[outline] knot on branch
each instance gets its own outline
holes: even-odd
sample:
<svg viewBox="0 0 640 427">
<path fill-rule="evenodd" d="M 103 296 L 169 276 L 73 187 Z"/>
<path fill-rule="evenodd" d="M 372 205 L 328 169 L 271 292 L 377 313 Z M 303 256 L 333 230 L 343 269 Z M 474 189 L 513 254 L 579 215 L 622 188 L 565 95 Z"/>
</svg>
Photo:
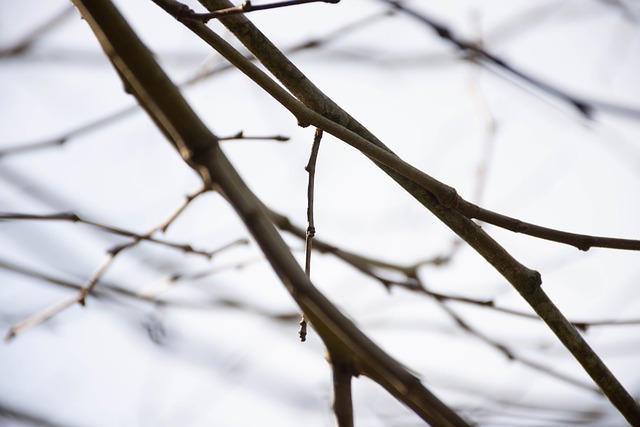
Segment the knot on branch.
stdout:
<svg viewBox="0 0 640 427">
<path fill-rule="evenodd" d="M 536 293 L 540 290 L 542 283 L 542 276 L 538 271 L 534 270 L 529 270 L 525 273 L 528 277 L 522 281 L 522 285 L 517 287 L 518 292 L 522 295 L 525 300 L 529 301 L 529 297 Z"/>
<path fill-rule="evenodd" d="M 458 206 L 460 198 L 455 188 L 451 187 L 447 187 L 445 191 L 440 191 L 437 195 L 437 199 L 440 204 L 444 207 L 448 209 L 456 209 Z"/>
</svg>

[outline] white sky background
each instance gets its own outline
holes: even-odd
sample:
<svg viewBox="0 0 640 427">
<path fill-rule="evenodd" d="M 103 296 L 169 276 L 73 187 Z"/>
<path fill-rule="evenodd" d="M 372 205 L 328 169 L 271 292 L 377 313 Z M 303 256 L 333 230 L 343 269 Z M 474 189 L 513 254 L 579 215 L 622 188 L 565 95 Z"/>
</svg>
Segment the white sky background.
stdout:
<svg viewBox="0 0 640 427">
<path fill-rule="evenodd" d="M 292 301 L 253 244 L 233 248 L 210 260 L 151 244 L 143 244 L 119 256 L 103 280 L 137 292 L 165 290 L 159 295 L 168 300 L 196 303 L 205 308 L 161 308 L 129 298 L 88 299 L 86 308 L 74 307 L 0 346 L 0 404 L 66 426 L 175 426 L 332 425 L 330 375 L 319 340 L 312 330 L 308 343 L 298 343 L 296 322 L 279 322 L 247 309 L 228 308 L 217 302 L 228 300 L 276 314 L 296 312 Z M 588 121 L 567 104 L 495 71 L 477 68 L 459 59 L 459 53 L 417 22 L 400 16 L 384 19 L 318 49 L 297 54 L 291 58 L 324 91 L 404 159 L 473 199 L 480 164 L 489 167 L 482 206 L 537 224 L 587 234 L 640 239 L 640 120 L 598 112 Z M 482 425 L 556 425 L 578 415 L 561 410 L 594 411 L 599 418 L 583 422 L 591 426 L 625 425 L 603 397 L 507 359 L 494 348 L 463 331 L 429 298 L 397 289 L 391 292 L 332 257 L 316 254 L 312 266 L 314 283 L 382 347 L 416 372 L 437 395 Z M 0 157 L 0 211 L 45 214 L 72 210 L 87 219 L 143 233 L 163 221 L 200 182 L 140 111 L 116 123 L 70 139 L 64 146 Z M 640 12 L 597 1 L 410 2 L 467 38 L 482 35 L 486 47 L 522 70 L 576 95 L 640 109 Z M 132 104 L 85 23 L 73 15 L 22 56 L 0 58 L 0 149 L 49 139 Z M 449 252 L 454 235 L 362 155 L 327 135 L 320 148 L 316 189 L 316 236 L 344 249 L 405 265 Z M 297 128 L 294 118 L 237 71 L 222 73 L 183 92 L 215 134 L 288 135 L 291 142 L 228 141 L 223 148 L 258 197 L 302 227 L 305 223 L 307 163 L 313 130 Z M 575 248 L 484 227 L 522 263 L 541 272 L 546 291 L 570 320 L 583 321 L 639 319 L 640 311 L 638 253 L 602 249 L 579 252 Z M 0 221 L 0 265 L 16 265 L 83 285 L 114 245 L 128 241 L 80 223 Z M 519 356 L 540 363 L 589 385 L 589 379 L 547 328 L 540 323 L 466 305 L 450 303 L 465 320 Z M 116 3 L 176 82 L 181 81 L 221 60 L 150 1 Z M 250 14 L 250 18 L 282 49 L 385 9 L 375 0 L 344 0 L 337 5 L 319 4 Z M 464 246 L 447 266 L 421 268 L 422 278 L 433 291 L 479 299 L 494 299 L 497 305 L 528 311 L 518 294 L 474 252 Z M 214 193 L 196 200 L 162 237 L 211 251 L 247 235 L 229 207 Z M 71 290 L 0 268 L 0 320 L 3 332 L 25 318 L 72 295 Z M 640 326 L 593 326 L 585 337 L 632 394 L 640 396 Z M 418 425 L 421 421 L 366 378 L 354 380 L 356 424 L 360 426 Z M 68 5 L 67 1 L 0 2 L 0 49 L 11 44 Z M 211 270 L 216 273 L 169 286 L 170 276 Z M 487 164 L 487 111 L 498 125 Z M 150 339 L 147 328 L 163 328 L 159 346 Z M 1 418 L 3 425 L 29 425 Z M 303 243 L 286 238 L 298 250 Z"/>
</svg>

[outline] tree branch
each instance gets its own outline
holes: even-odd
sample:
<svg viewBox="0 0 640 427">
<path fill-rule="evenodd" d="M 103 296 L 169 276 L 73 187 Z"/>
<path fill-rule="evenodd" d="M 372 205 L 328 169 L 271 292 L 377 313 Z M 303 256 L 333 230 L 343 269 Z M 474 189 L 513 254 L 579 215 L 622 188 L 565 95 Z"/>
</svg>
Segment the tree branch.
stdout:
<svg viewBox="0 0 640 427">
<path fill-rule="evenodd" d="M 256 240 L 275 271 L 325 343 L 332 357 L 341 363 L 347 361 L 355 366 L 358 371 L 368 372 L 433 426 L 469 426 L 466 422 L 429 392 L 416 378 L 378 347 L 313 286 L 271 223 L 262 204 L 247 187 L 220 149 L 217 137 L 210 132 L 195 114 L 163 71 L 114 6 L 107 0 L 73 0 L 75 4 L 96 35 L 105 52 L 132 92 L 154 121 L 170 139 L 188 164 L 198 172 L 206 183 L 217 186 L 224 193 Z"/>
<path fill-rule="evenodd" d="M 332 406 L 335 414 L 338 427 L 353 427 L 354 423 L 352 395 L 351 381 L 355 373 L 352 366 L 348 364 L 332 363 L 331 364 L 333 384 L 333 401 Z"/>
<path fill-rule="evenodd" d="M 591 119 L 594 111 L 600 110 L 619 115 L 631 117 L 636 119 L 640 118 L 640 109 L 612 104 L 607 102 L 591 100 L 572 95 L 511 65 L 496 55 L 486 50 L 476 43 L 470 42 L 461 38 L 444 25 L 422 13 L 396 0 L 380 0 L 407 15 L 421 22 L 435 31 L 438 36 L 454 45 L 463 52 L 472 54 L 484 63 L 495 66 L 553 96 L 571 105 L 587 119 Z"/>
<path fill-rule="evenodd" d="M 305 272 L 308 278 L 311 279 L 311 258 L 313 247 L 313 239 L 315 235 L 314 206 L 315 176 L 316 165 L 319 148 L 323 133 L 321 129 L 316 129 L 314 136 L 310 157 L 307 165 L 305 168 L 309 175 L 307 194 L 307 220 L 308 224 L 305 236 Z M 303 312 L 300 324 L 300 330 L 299 332 L 300 340 L 305 342 L 307 333 L 307 322 Z"/>
<path fill-rule="evenodd" d="M 186 197 L 186 200 L 165 220 L 150 230 L 145 234 L 141 235 L 135 234 L 131 235 L 132 240 L 128 242 L 114 247 L 107 251 L 106 255 L 79 291 L 73 296 L 55 304 L 48 308 L 32 315 L 23 321 L 11 327 L 5 338 L 6 340 L 10 340 L 26 330 L 47 320 L 65 310 L 69 307 L 77 303 L 84 306 L 86 298 L 92 292 L 94 288 L 121 252 L 134 246 L 143 240 L 151 240 L 151 236 L 159 230 L 165 231 L 170 225 L 198 195 L 202 194 L 207 190 L 201 189 L 195 193 Z M 123 230 L 113 228 L 108 231 L 115 232 L 124 232 L 119 234 L 126 234 Z"/>
</svg>

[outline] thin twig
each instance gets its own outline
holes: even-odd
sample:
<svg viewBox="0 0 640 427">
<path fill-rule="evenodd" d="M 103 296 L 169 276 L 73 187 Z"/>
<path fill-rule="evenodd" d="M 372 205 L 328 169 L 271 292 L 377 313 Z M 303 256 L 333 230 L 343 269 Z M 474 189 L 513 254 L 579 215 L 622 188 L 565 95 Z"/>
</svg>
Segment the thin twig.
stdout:
<svg viewBox="0 0 640 427">
<path fill-rule="evenodd" d="M 311 277 L 311 256 L 313 248 L 313 239 L 316 232 L 314 218 L 314 203 L 315 181 L 315 172 L 319 148 L 323 133 L 322 129 L 316 128 L 314 135 L 310 157 L 308 163 L 305 168 L 309 175 L 307 191 L 307 229 L 305 235 L 305 273 L 310 280 Z M 302 342 L 306 341 L 307 329 L 307 321 L 304 313 L 301 313 L 299 336 Z"/>
<path fill-rule="evenodd" d="M 65 212 L 56 214 L 46 214 L 40 215 L 36 214 L 8 213 L 0 214 L 0 220 L 25 220 L 48 221 L 67 221 L 80 223 L 94 227 L 110 233 L 135 239 L 147 241 L 180 250 L 189 253 L 201 255 L 211 259 L 215 252 L 198 249 L 193 248 L 190 244 L 184 244 L 173 242 L 146 234 L 141 234 L 128 230 L 100 223 L 83 218 L 77 214 L 72 212 Z"/>
<path fill-rule="evenodd" d="M 136 245 L 143 240 L 148 240 L 149 237 L 160 230 L 164 231 L 195 198 L 207 191 L 204 187 L 191 195 L 187 196 L 185 201 L 164 221 L 150 230 L 146 233 L 142 235 L 135 235 L 130 242 L 116 246 L 108 251 L 105 257 L 82 287 L 78 293 L 71 297 L 29 317 L 23 321 L 11 327 L 6 337 L 7 340 L 13 338 L 24 331 L 49 319 L 77 302 L 84 307 L 86 298 L 93 290 L 96 285 L 113 263 L 118 255 L 123 251 Z"/>
<path fill-rule="evenodd" d="M 97 298 L 112 299 L 116 296 L 149 303 L 155 306 L 209 311 L 213 308 L 220 307 L 237 309 L 256 314 L 274 320 L 282 322 L 292 322 L 299 318 L 298 314 L 294 312 L 273 313 L 245 302 L 227 298 L 206 299 L 200 298 L 192 301 L 186 300 L 162 298 L 156 295 L 147 295 L 110 283 L 102 281 L 101 286 L 93 289 L 91 295 Z M 0 268 L 29 277 L 54 284 L 61 287 L 78 291 L 82 291 L 83 285 L 66 280 L 44 273 L 36 271 L 31 268 L 18 265 L 12 262 L 8 262 L 0 259 Z M 216 251 L 224 250 L 220 248 Z"/>
<path fill-rule="evenodd" d="M 281 135 L 263 136 L 246 136 L 243 131 L 236 132 L 236 134 L 224 137 L 219 137 L 219 141 L 236 140 L 269 140 L 281 142 L 286 142 L 290 140 L 290 137 Z"/>
<path fill-rule="evenodd" d="M 439 305 L 463 331 L 477 338 L 481 341 L 497 350 L 506 358 L 512 361 L 516 361 L 532 369 L 550 376 L 558 380 L 563 381 L 589 391 L 602 395 L 602 391 L 597 387 L 595 387 L 591 384 L 587 384 L 542 364 L 533 361 L 522 357 L 510 349 L 505 345 L 500 343 L 472 326 L 466 321 L 454 310 L 442 300 L 436 299 Z"/>
<path fill-rule="evenodd" d="M 245 0 L 241 5 L 218 10 L 213 12 L 205 13 L 186 13 L 179 18 L 185 19 L 194 19 L 206 23 L 212 19 L 238 14 L 244 14 L 257 11 L 280 8 L 318 2 L 337 4 L 341 0 L 290 0 L 260 5 L 253 5 L 250 0 Z"/>
</svg>

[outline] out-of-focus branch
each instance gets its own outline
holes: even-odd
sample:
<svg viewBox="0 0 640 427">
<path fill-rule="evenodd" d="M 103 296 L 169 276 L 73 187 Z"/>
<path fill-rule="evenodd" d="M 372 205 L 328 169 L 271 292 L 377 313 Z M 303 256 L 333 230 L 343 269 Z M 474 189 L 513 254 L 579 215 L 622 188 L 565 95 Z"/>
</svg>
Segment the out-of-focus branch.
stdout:
<svg viewBox="0 0 640 427">
<path fill-rule="evenodd" d="M 182 7 L 171 1 L 159 0 L 158 3 L 165 3 L 169 7 L 180 7 L 174 11 L 180 15 L 180 19 L 191 19 L 200 21 L 206 23 L 213 19 L 217 19 L 221 17 L 239 14 L 245 14 L 250 12 L 266 10 L 294 6 L 311 3 L 323 2 L 326 3 L 337 3 L 341 0 L 289 0 L 258 5 L 254 5 L 250 0 L 245 0 L 240 6 L 233 6 L 207 13 L 197 13 L 187 8 Z"/>
<path fill-rule="evenodd" d="M 313 247 L 313 239 L 316 233 L 314 217 L 315 174 L 317 159 L 321 140 L 323 133 L 321 129 L 316 129 L 313 140 L 312 147 L 308 163 L 305 168 L 309 175 L 307 191 L 307 228 L 304 239 L 305 243 L 305 273 L 310 280 L 311 278 L 311 262 Z M 305 342 L 307 333 L 307 322 L 303 312 L 302 314 L 299 333 L 300 340 Z"/>
<path fill-rule="evenodd" d="M 262 204 L 248 188 L 220 149 L 217 137 L 211 133 L 193 111 L 115 7 L 107 0 L 73 0 L 83 17 L 88 23 L 121 77 L 153 120 L 176 147 L 186 162 L 196 170 L 207 184 L 215 185 L 225 195 L 256 240 L 270 263 L 324 342 L 333 360 L 347 364 L 357 372 L 366 371 L 375 375 L 376 380 L 434 426 L 469 426 L 466 422 L 429 392 L 418 379 L 378 347 L 313 286 L 270 221 Z"/>
<path fill-rule="evenodd" d="M 233 135 L 228 136 L 224 137 L 219 137 L 219 141 L 234 140 L 270 140 L 280 142 L 286 142 L 290 140 L 290 137 L 285 136 L 281 135 L 263 136 L 248 136 L 244 134 L 244 131 L 240 131 Z"/>
<path fill-rule="evenodd" d="M 48 20 L 32 30 L 27 34 L 22 37 L 22 39 L 10 46 L 0 49 L 0 58 L 19 55 L 26 51 L 44 35 L 56 27 L 73 14 L 73 7 L 69 6 L 68 5 Z"/>
<path fill-rule="evenodd" d="M 11 155 L 20 154 L 63 145 L 74 138 L 89 132 L 94 131 L 128 116 L 138 110 L 138 106 L 134 105 L 119 110 L 79 126 L 59 136 L 25 144 L 15 145 L 0 149 L 0 158 Z"/>
<path fill-rule="evenodd" d="M 134 113 L 139 111 L 139 103 L 123 108 L 99 118 L 90 121 L 60 135 L 52 138 L 24 144 L 18 144 L 0 149 L 0 158 L 16 154 L 20 154 L 63 145 L 77 137 L 90 132 L 96 131 L 109 124 L 116 122 L 129 116 Z M 337 39 L 376 22 L 381 19 L 390 16 L 389 12 L 375 14 L 361 18 L 336 29 L 322 36 L 309 39 L 285 49 L 285 53 L 292 55 L 310 49 L 319 48 Z M 236 69 L 232 64 L 224 63 L 203 72 L 198 72 L 178 85 L 182 88 L 187 88 L 225 71 Z M 284 136 L 277 135 L 269 138 L 278 141 L 284 141 Z M 233 136 L 218 138 L 221 140 L 234 139 Z M 256 60 L 251 55 L 246 58 L 251 61 Z M 254 139 L 254 137 L 245 137 L 242 139 Z M 242 131 L 235 135 L 242 134 Z"/>
<path fill-rule="evenodd" d="M 0 420 L 5 419 L 13 420 L 17 421 L 21 424 L 29 425 L 35 427 L 69 427 L 68 424 L 59 424 L 52 420 L 50 415 L 44 416 L 39 416 L 33 413 L 8 406 L 2 402 L 0 402 Z"/>
<path fill-rule="evenodd" d="M 525 358 L 518 354 L 507 346 L 490 337 L 475 327 L 465 320 L 454 310 L 441 299 L 436 299 L 441 309 L 465 332 L 492 347 L 510 361 L 516 361 L 532 369 L 581 388 L 600 394 L 603 392 L 598 388 L 580 381 L 542 364 Z"/>
<path fill-rule="evenodd" d="M 164 298 L 159 296 L 140 293 L 112 283 L 101 282 L 101 286 L 93 288 L 90 295 L 99 299 L 118 299 L 127 298 L 133 300 L 146 302 L 157 307 L 165 307 L 183 309 L 209 311 L 213 308 L 219 307 L 236 309 L 255 314 L 273 320 L 281 322 L 292 322 L 300 317 L 293 311 L 289 312 L 275 313 L 243 301 L 227 298 L 200 298 L 196 300 L 188 300 L 172 298 Z M 83 285 L 66 280 L 35 270 L 31 267 L 22 266 L 0 259 L 0 268 L 15 273 L 53 284 L 66 289 L 81 291 Z M 217 250 L 224 250 L 228 245 Z"/>
<path fill-rule="evenodd" d="M 162 222 L 143 235 L 134 234 L 131 241 L 114 247 L 108 250 L 105 257 L 82 287 L 79 292 L 71 297 L 59 302 L 44 310 L 33 315 L 21 322 L 11 327 L 5 338 L 7 340 L 12 339 L 20 333 L 51 318 L 71 306 L 78 303 L 84 307 L 86 298 L 97 284 L 121 252 L 134 246 L 144 240 L 150 240 L 151 236 L 160 230 L 165 231 L 170 225 L 186 208 L 195 198 L 207 191 L 205 187 L 187 197 L 177 209 Z"/>
<path fill-rule="evenodd" d="M 513 66 L 506 61 L 475 43 L 463 39 L 447 27 L 434 19 L 396 0 L 380 0 L 405 14 L 413 18 L 434 30 L 438 36 L 454 45 L 464 53 L 473 55 L 479 60 L 489 65 L 494 66 L 532 85 L 556 98 L 566 102 L 573 106 L 586 118 L 592 118 L 594 112 L 599 110 L 640 120 L 640 109 L 618 105 L 606 102 L 588 99 L 573 95 L 525 72 Z"/>
<path fill-rule="evenodd" d="M 207 251 L 193 248 L 190 244 L 184 244 L 173 242 L 163 239 L 158 238 L 148 234 L 141 234 L 131 231 L 85 219 L 74 213 L 70 212 L 65 213 L 36 215 L 38 214 L 26 214 L 14 213 L 0 214 L 0 220 L 23 220 L 46 221 L 65 221 L 85 224 L 118 235 L 151 242 L 183 251 L 189 253 L 205 256 L 210 258 L 216 253 L 213 251 Z"/>
</svg>

